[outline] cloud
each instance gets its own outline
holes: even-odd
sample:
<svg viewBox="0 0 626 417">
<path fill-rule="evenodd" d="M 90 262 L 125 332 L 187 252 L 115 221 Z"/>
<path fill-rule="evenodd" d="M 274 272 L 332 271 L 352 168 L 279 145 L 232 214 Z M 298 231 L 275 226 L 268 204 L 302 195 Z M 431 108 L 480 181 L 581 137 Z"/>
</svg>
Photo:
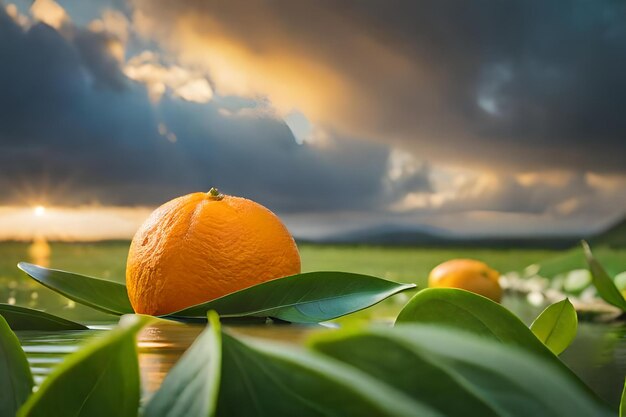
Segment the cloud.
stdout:
<svg viewBox="0 0 626 417">
<path fill-rule="evenodd" d="M 400 1 L 390 5 L 373 0 L 296 2 L 284 1 L 231 1 L 227 2 L 135 0 L 134 23 L 140 32 L 168 47 L 184 63 L 203 66 L 211 76 L 218 93 L 268 97 L 283 114 L 296 107 L 317 123 L 337 130 L 348 136 L 365 137 L 400 146 L 423 158 L 457 166 L 513 172 L 562 169 L 626 174 L 623 160 L 626 132 L 626 81 L 622 75 L 626 70 L 626 4 L 609 0 L 590 3 L 582 0 L 547 2 L 540 0 L 453 2 Z"/>
<path fill-rule="evenodd" d="M 31 12 L 34 18 L 54 28 L 59 29 L 64 25 L 70 21 L 69 17 L 63 8 L 53 0 L 37 0 L 32 3 Z"/>
<path fill-rule="evenodd" d="M 185 100 L 200 103 L 208 102 L 213 96 L 212 88 L 206 79 L 202 74 L 198 74 L 176 65 L 167 66 L 161 63 L 157 54 L 151 51 L 145 51 L 133 57 L 126 62 L 123 69 L 126 76 L 131 79 L 143 83 L 147 88 L 150 96 L 153 101 L 158 101 L 168 89 L 174 96 L 179 97 Z"/>
<path fill-rule="evenodd" d="M 108 205 L 154 205 L 188 192 L 207 190 L 212 186 L 220 186 L 224 192 L 250 197 L 280 212 L 350 210 L 383 210 L 390 199 L 396 199 L 409 188 L 421 188 L 428 182 L 428 172 L 409 169 L 389 182 L 388 177 L 390 148 L 334 135 L 321 146 L 313 143 L 298 144 L 288 126 L 270 112 L 254 110 L 258 103 L 226 98 L 201 103 L 186 98 L 180 84 L 170 83 L 158 102 L 151 101 L 144 83 L 134 83 L 122 72 L 137 62 L 120 62 L 109 47 L 111 40 L 119 41 L 118 36 L 101 29 L 79 28 L 68 22 L 60 30 L 40 22 L 23 28 L 4 12 L 0 12 L 0 54 L 3 64 L 0 68 L 0 113 L 3 119 L 0 128 L 0 204 L 31 204 L 42 201 L 57 205 L 73 205 L 95 202 Z M 231 108 L 230 116 L 222 115 L 225 108 Z"/>
<path fill-rule="evenodd" d="M 445 186 L 441 186 L 436 179 L 432 180 L 433 184 L 433 191 L 425 193 L 412 191 L 394 203 L 391 208 L 399 218 L 418 214 L 438 217 L 447 216 L 466 216 L 473 213 L 495 218 L 500 214 L 524 216 L 548 222 L 561 222 L 565 219 L 574 219 L 581 223 L 579 227 L 588 230 L 590 218 L 593 224 L 605 226 L 623 214 L 623 207 L 626 207 L 626 178 L 617 176 L 602 176 L 580 172 L 545 172 L 517 175 L 498 175 L 467 173 L 446 173 L 451 177 L 446 180 Z"/>
<path fill-rule="evenodd" d="M 541 230 L 530 219 L 540 219 L 544 227 L 596 224 L 587 220 L 614 218 L 626 205 L 626 178 L 621 161 L 624 147 L 614 110 L 580 79 L 599 87 L 613 79 L 616 109 L 620 109 L 621 80 L 609 76 L 619 60 L 595 70 L 574 60 L 567 72 L 562 64 L 571 53 L 567 47 L 556 58 L 550 40 L 539 61 L 534 31 L 524 26 L 509 34 L 518 18 L 499 8 L 464 10 L 468 23 L 443 6 L 399 3 L 400 11 L 366 1 L 353 5 L 332 3 L 284 3 L 279 11 L 273 9 L 275 3 L 251 2 L 237 15 L 231 3 L 179 2 L 148 9 L 139 1 L 132 22 L 124 14 L 109 10 L 80 27 L 63 11 L 63 18 L 46 23 L 48 12 L 23 16 L 15 7 L 0 11 L 0 196 L 0 205 L 17 204 L 153 206 L 179 195 L 218 186 L 223 192 L 249 197 L 306 226 L 311 235 L 378 222 L 425 222 L 451 228 L 468 227 L 485 228 L 492 217 L 498 229 Z M 513 44 L 526 42 L 537 67 L 525 75 L 527 60 L 520 47 L 508 53 Z M 136 29 L 165 45 L 171 40 L 170 50 L 136 38 Z M 623 33 L 607 31 L 605 35 L 619 45 Z M 545 71 L 544 60 L 557 60 L 556 72 Z M 554 83 L 537 83 L 532 71 L 538 71 Z M 460 33 L 468 32 L 466 48 L 458 45 Z M 434 23 L 451 20 L 446 30 Z M 527 7 L 514 3 L 521 13 Z"/>
<path fill-rule="evenodd" d="M 117 10 L 107 9 L 102 12 L 101 17 L 90 22 L 89 29 L 94 32 L 103 32 L 115 35 L 123 44 L 127 44 L 130 33 L 130 23 L 127 17 L 121 12 Z"/>
</svg>

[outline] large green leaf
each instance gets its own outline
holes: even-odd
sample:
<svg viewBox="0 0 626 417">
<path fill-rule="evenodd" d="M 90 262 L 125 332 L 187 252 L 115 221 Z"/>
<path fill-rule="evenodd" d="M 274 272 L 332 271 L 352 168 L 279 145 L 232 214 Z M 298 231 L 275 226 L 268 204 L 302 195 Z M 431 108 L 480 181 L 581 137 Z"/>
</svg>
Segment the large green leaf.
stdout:
<svg viewBox="0 0 626 417">
<path fill-rule="evenodd" d="M 354 368 L 332 359 L 309 351 L 267 342 L 244 342 L 223 333 L 222 369 L 221 384 L 217 406 L 217 415 L 226 417 L 251 416 L 291 417 L 326 416 L 416 416 L 425 417 L 442 415 L 422 403 L 411 399 L 406 395 Z"/>
<path fill-rule="evenodd" d="M 450 288 L 429 288 L 421 291 L 410 300 L 398 316 L 396 323 L 413 323 L 430 324 L 456 328 L 465 331 L 509 345 L 521 347 L 555 364 L 564 374 L 577 381 L 581 387 L 591 393 L 591 391 L 580 379 L 543 344 L 521 320 L 501 305 L 487 298 L 465 290 Z"/>
<path fill-rule="evenodd" d="M 125 285 L 114 282 L 58 270 L 50 269 L 24 262 L 20 262 L 17 267 L 43 285 L 78 303 L 83 304 L 107 313 L 117 315 L 130 314 L 135 313 L 129 300 Z"/>
<path fill-rule="evenodd" d="M 372 332 L 350 331 L 326 332 L 318 337 L 314 337 L 308 342 L 314 349 L 351 365 L 369 374 L 378 380 L 428 404 L 445 415 L 458 416 L 467 416 L 474 415 L 484 417 L 499 416 L 496 410 L 469 384 L 459 378 L 443 364 L 439 364 L 436 359 L 422 354 L 412 346 Z"/>
<path fill-rule="evenodd" d="M 405 324 L 390 328 L 380 328 L 364 332 L 344 331 L 330 332 L 313 339 L 312 345 L 314 349 L 358 368 L 408 394 L 414 399 L 427 402 L 446 415 L 481 416 L 497 415 L 506 416 L 607 416 L 611 414 L 605 406 L 573 379 L 564 374 L 552 363 L 518 348 L 503 345 L 488 339 L 457 330 L 430 326 Z"/>
<path fill-rule="evenodd" d="M 273 280 L 229 294 L 217 299 L 176 312 L 168 315 L 174 317 L 206 317 L 207 311 L 213 310 L 219 313 L 221 317 L 270 317 L 296 323 L 316 323 L 336 318 L 371 306 L 399 292 L 414 288 L 414 284 L 400 284 L 371 276 L 351 273 L 323 271 L 305 273 Z"/>
<path fill-rule="evenodd" d="M 0 416 L 14 416 L 18 409 L 27 399 L 32 392 L 33 384 L 33 380 L 27 359 L 16 336 L 12 331 L 4 318 L 0 316 Z"/>
<path fill-rule="evenodd" d="M 135 338 L 139 330 L 153 318 L 146 316 L 123 316 L 118 326 L 104 335 L 90 341 L 65 359 L 61 364 L 57 366 L 19 411 L 18 417 L 64 417 L 68 416 L 79 417 L 137 417 L 140 394 L 139 372 Z"/>
<path fill-rule="evenodd" d="M 64 319 L 41 311 L 18 306 L 0 303 L 0 315 L 3 316 L 13 330 L 35 330 L 48 331 L 71 330 L 85 330 L 89 328 L 81 324 Z"/>
<path fill-rule="evenodd" d="M 578 322 L 576 310 L 566 297 L 565 299 L 549 306 L 539 315 L 531 325 L 530 328 L 537 338 L 541 341 L 556 355 L 560 354 L 569 346 L 576 336 Z"/>
<path fill-rule="evenodd" d="M 421 291 L 410 300 L 397 317 L 396 323 L 417 323 L 443 325 L 453 327 L 497 340 L 506 344 L 519 346 L 553 360 L 554 356 L 517 316 L 499 304 L 489 299 L 465 290 L 450 288 L 430 288 Z"/>
<path fill-rule="evenodd" d="M 213 416 L 215 413 L 220 382 L 222 357 L 221 334 L 219 318 L 215 312 L 210 312 L 208 317 L 209 325 L 185 353 L 171 371 L 167 375 L 160 388 L 153 396 L 146 406 L 143 415 L 145 417 L 166 417 L 170 416 L 203 417 Z"/>
<path fill-rule="evenodd" d="M 600 263 L 595 259 L 587 242 L 582 241 L 582 244 L 585 254 L 587 262 L 593 278 L 593 283 L 597 290 L 599 295 L 608 303 L 613 305 L 621 309 L 626 312 L 626 300 Z"/>
</svg>

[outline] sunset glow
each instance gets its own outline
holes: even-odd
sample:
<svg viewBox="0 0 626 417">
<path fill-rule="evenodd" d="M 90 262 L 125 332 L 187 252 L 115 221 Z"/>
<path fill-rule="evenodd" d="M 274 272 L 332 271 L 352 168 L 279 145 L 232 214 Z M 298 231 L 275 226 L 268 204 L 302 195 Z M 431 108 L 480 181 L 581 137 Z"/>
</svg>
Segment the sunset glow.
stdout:
<svg viewBox="0 0 626 417">
<path fill-rule="evenodd" d="M 0 240 L 9 240 L 30 241 L 36 238 L 57 241 L 88 241 L 118 239 L 130 239 L 138 227 L 147 217 L 152 210 L 151 208 L 101 207 L 84 206 L 80 207 L 47 207 L 41 206 L 31 207 L 0 206 Z"/>
<path fill-rule="evenodd" d="M 39 205 L 35 207 L 34 206 L 33 213 L 36 217 L 40 217 L 44 216 L 46 212 L 46 208 L 44 206 L 40 205 Z"/>
</svg>

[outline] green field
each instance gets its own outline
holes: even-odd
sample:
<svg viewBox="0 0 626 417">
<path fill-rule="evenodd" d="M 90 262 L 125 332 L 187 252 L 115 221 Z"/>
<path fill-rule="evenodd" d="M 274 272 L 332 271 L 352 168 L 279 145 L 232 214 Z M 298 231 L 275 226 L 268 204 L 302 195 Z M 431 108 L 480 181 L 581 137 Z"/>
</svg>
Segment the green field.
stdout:
<svg viewBox="0 0 626 417">
<path fill-rule="evenodd" d="M 573 269 L 585 267 L 581 250 L 562 251 L 533 249 L 447 249 L 352 246 L 323 246 L 306 244 L 300 246 L 303 267 L 303 271 L 326 270 L 337 270 L 363 273 L 398 281 L 416 283 L 420 288 L 426 285 L 428 273 L 434 266 L 448 259 L 464 257 L 482 260 L 501 272 L 521 271 L 530 264 L 541 264 L 541 275 L 550 276 Z M 16 262 L 23 261 L 46 264 L 46 259 L 35 259 L 29 251 L 29 243 L 4 242 L 0 244 L 0 302 L 10 301 L 23 305 L 42 309 L 71 318 L 102 319 L 100 314 L 84 307 L 78 306 L 29 279 L 15 267 Z M 126 258 L 129 242 L 102 242 L 98 243 L 51 243 L 48 266 L 117 281 L 123 282 Z M 626 249 L 614 250 L 599 248 L 595 252 L 613 275 L 626 269 Z"/>
<path fill-rule="evenodd" d="M 393 248 L 358 246 L 334 246 L 300 245 L 303 271 L 326 270 L 337 270 L 364 273 L 394 280 L 424 285 L 429 272 L 436 264 L 452 258 L 466 257 L 483 260 L 502 272 L 522 269 L 531 264 L 561 255 L 560 251 L 544 250 L 437 249 L 407 248 Z M 103 242 L 84 244 L 52 243 L 48 266 L 123 282 L 128 242 Z M 4 282 L 8 279 L 21 280 L 23 276 L 15 267 L 17 262 L 22 261 L 38 262 L 29 255 L 29 244 L 23 243 L 0 243 L 0 278 Z"/>
</svg>

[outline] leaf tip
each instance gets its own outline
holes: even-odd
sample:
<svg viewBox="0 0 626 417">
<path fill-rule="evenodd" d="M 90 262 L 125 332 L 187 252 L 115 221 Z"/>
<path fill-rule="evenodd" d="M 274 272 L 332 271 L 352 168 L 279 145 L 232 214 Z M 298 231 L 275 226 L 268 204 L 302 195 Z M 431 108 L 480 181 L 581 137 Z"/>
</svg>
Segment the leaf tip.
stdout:
<svg viewBox="0 0 626 417">
<path fill-rule="evenodd" d="M 213 327 L 219 327 L 220 325 L 220 317 L 218 313 L 214 310 L 209 310 L 207 313 L 207 319 L 209 324 Z"/>
<path fill-rule="evenodd" d="M 27 262 L 21 261 L 17 263 L 17 268 L 23 271 L 23 272 L 27 272 L 26 270 L 33 264 L 31 264 Z"/>
<path fill-rule="evenodd" d="M 120 317 L 118 324 L 119 326 L 125 328 L 136 327 L 140 328 L 157 319 L 152 316 L 140 314 L 126 314 Z"/>
<path fill-rule="evenodd" d="M 590 246 L 587 241 L 583 240 L 581 240 L 581 245 L 583 249 L 585 256 L 587 259 L 588 260 L 593 259 L 593 255 Z"/>
<path fill-rule="evenodd" d="M 208 326 L 213 330 L 215 334 L 220 334 L 221 332 L 221 328 L 220 317 L 218 313 L 214 310 L 209 310 L 207 313 Z"/>
<path fill-rule="evenodd" d="M 19 269 L 28 275 L 34 278 L 33 274 L 37 274 L 39 272 L 48 271 L 47 268 L 31 263 L 23 261 L 22 261 L 17 264 L 17 268 Z"/>
</svg>

